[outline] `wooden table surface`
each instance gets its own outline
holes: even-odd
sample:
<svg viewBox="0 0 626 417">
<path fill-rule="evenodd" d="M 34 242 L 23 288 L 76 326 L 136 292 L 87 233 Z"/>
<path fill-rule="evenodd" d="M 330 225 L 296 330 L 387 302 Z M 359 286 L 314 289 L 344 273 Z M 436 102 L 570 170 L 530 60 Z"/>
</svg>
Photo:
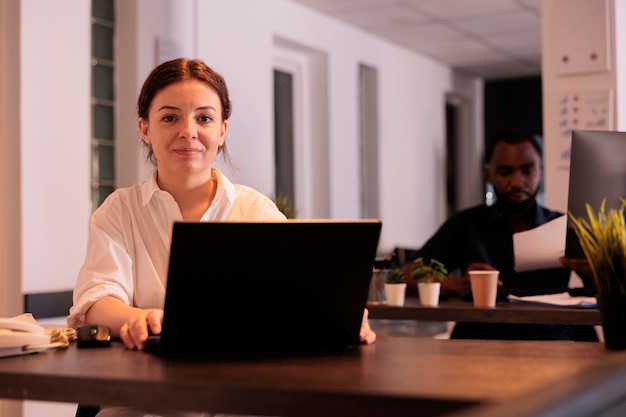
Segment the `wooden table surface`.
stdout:
<svg viewBox="0 0 626 417">
<path fill-rule="evenodd" d="M 472 303 L 455 298 L 441 301 L 439 306 L 434 307 L 422 306 L 417 296 L 407 296 L 405 306 L 399 307 L 368 303 L 369 317 L 375 319 L 415 320 L 465 322 L 550 324 L 561 325 L 601 325 L 600 311 L 596 308 L 580 308 L 558 307 L 505 302 L 498 302 L 495 308 L 475 308 Z"/>
<path fill-rule="evenodd" d="M 192 361 L 165 360 L 153 354 L 127 350 L 118 341 L 109 348 L 79 349 L 73 344 L 67 349 L 0 359 L 0 398 L 137 406 L 154 408 L 157 404 L 173 409 L 261 415 L 296 416 L 433 416 L 461 410 L 472 405 L 500 404 L 512 398 L 571 377 L 617 354 L 607 350 L 602 343 L 583 342 L 437 340 L 426 338 L 381 336 L 373 345 L 361 346 L 333 354 L 294 357 Z"/>
</svg>

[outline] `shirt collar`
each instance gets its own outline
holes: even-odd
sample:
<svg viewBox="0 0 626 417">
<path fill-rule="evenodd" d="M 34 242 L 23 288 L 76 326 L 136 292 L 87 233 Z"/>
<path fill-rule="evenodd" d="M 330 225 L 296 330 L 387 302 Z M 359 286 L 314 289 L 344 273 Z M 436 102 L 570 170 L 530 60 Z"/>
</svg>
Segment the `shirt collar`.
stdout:
<svg viewBox="0 0 626 417">
<path fill-rule="evenodd" d="M 155 192 L 160 191 L 156 178 L 157 178 L 157 170 L 154 170 L 148 179 L 141 184 L 142 204 L 144 206 L 146 206 L 152 198 Z"/>
<path fill-rule="evenodd" d="M 213 203 L 222 204 L 222 203 L 226 204 L 231 208 L 235 199 L 235 188 L 232 182 L 226 177 L 216 168 L 212 168 L 212 177 L 215 181 L 217 187 Z"/>
</svg>

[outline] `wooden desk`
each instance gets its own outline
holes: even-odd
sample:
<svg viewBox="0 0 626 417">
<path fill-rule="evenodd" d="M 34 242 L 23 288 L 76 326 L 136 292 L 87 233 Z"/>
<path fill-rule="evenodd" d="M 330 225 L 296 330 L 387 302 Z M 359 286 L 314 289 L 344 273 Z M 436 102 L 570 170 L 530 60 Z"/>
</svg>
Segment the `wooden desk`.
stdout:
<svg viewBox="0 0 626 417">
<path fill-rule="evenodd" d="M 544 386 L 549 386 L 619 354 L 606 350 L 603 344 L 586 342 L 435 340 L 428 338 L 381 337 L 374 344 L 331 355 L 302 357 L 193 362 L 164 360 L 152 354 L 128 350 L 116 342 L 112 348 L 79 349 L 73 344 L 66 350 L 53 350 L 36 354 L 0 359 L 0 398 L 120 405 L 154 408 L 157 404 L 169 408 L 242 414 L 288 416 L 435 416 L 463 409 L 472 405 L 498 404 Z"/>
<path fill-rule="evenodd" d="M 626 413 L 626 368 L 623 354 L 614 356 L 577 374 L 575 378 L 567 378 L 556 384 L 542 387 L 503 403 L 498 404 L 474 406 L 446 415 L 446 417 L 595 417 L 624 417 Z"/>
<path fill-rule="evenodd" d="M 394 307 L 381 304 L 368 304 L 369 318 L 376 319 L 413 320 L 467 322 L 548 324 L 563 325 L 601 325 L 600 311 L 596 308 L 587 308 L 581 309 L 510 303 L 506 302 L 498 303 L 495 308 L 475 308 L 472 303 L 453 298 L 441 302 L 439 306 L 433 307 L 421 306 L 418 297 L 407 297 L 404 307 Z"/>
</svg>

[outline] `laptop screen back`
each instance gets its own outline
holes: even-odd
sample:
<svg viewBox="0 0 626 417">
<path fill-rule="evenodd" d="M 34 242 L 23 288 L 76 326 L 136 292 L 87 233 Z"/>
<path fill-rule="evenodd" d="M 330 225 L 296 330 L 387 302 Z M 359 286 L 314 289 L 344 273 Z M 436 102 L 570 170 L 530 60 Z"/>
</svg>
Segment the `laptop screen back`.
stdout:
<svg viewBox="0 0 626 417">
<path fill-rule="evenodd" d="M 160 350 L 162 354 L 174 356 L 204 356 L 345 348 L 357 342 L 382 224 L 377 220 L 341 221 L 291 221 L 284 222 L 183 222 L 174 224 Z"/>
</svg>

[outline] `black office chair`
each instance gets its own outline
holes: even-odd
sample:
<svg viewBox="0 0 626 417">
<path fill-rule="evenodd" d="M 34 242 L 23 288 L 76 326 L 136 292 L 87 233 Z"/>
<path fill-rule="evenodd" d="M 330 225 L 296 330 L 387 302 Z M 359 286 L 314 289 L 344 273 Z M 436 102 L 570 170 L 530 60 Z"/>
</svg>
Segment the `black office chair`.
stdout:
<svg viewBox="0 0 626 417">
<path fill-rule="evenodd" d="M 79 404 L 77 408 L 76 414 L 75 417 L 95 417 L 98 412 L 100 411 L 100 407 L 99 406 L 95 406 L 83 405 Z"/>
</svg>

